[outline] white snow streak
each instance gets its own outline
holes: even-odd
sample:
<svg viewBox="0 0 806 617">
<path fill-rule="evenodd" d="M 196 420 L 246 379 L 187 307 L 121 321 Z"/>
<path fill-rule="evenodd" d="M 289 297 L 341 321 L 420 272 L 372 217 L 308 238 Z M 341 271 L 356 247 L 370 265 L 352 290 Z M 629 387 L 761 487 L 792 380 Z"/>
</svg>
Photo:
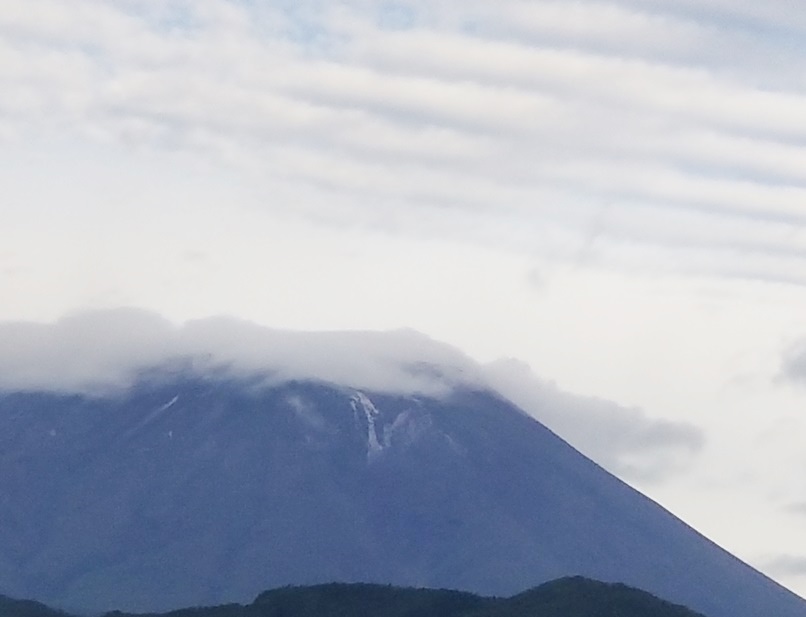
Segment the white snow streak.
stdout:
<svg viewBox="0 0 806 617">
<path fill-rule="evenodd" d="M 378 438 L 376 427 L 376 418 L 379 416 L 380 412 L 366 395 L 360 392 L 356 392 L 352 398 L 351 405 L 354 411 L 358 411 L 359 404 L 365 416 L 367 423 L 367 439 L 368 457 L 378 454 L 385 448 Z"/>
</svg>

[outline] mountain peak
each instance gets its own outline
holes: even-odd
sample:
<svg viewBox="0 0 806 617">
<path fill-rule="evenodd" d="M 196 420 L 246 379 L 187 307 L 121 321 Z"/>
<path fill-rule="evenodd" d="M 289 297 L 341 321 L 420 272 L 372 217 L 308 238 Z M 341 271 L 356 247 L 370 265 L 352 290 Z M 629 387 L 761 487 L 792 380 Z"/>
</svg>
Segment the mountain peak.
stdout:
<svg viewBox="0 0 806 617">
<path fill-rule="evenodd" d="M 554 578 L 576 574 L 629 584 L 716 617 L 803 617 L 804 603 L 706 540 L 673 516 L 590 461 L 503 398 L 482 389 L 455 388 L 446 396 L 392 393 L 305 380 L 274 382 L 241 378 L 210 377 L 187 372 L 151 376 L 110 397 L 50 392 L 0 393 L 0 516 L 0 586 L 8 594 L 96 612 L 116 608 L 144 612 L 249 599 L 266 587 L 330 582 L 336 580 L 458 589 L 491 595 L 507 595 Z"/>
</svg>

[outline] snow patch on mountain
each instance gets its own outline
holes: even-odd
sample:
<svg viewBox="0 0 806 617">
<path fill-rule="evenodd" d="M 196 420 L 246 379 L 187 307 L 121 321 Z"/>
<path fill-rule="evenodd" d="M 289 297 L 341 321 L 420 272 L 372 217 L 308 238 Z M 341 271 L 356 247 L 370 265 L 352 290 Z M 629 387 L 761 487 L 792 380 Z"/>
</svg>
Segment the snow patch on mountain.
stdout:
<svg viewBox="0 0 806 617">
<path fill-rule="evenodd" d="M 316 410 L 316 407 L 299 395 L 293 394 L 285 397 L 285 401 L 294 414 L 302 423 L 318 432 L 326 431 L 327 427 L 327 421 L 323 415 Z"/>
<path fill-rule="evenodd" d="M 360 392 L 356 392 L 351 399 L 351 405 L 354 412 L 362 412 L 366 421 L 367 441 L 367 457 L 371 458 L 381 452 L 387 444 L 381 443 L 378 437 L 376 422 L 380 414 L 378 410 L 369 398 L 364 394 Z"/>
<path fill-rule="evenodd" d="M 174 406 L 179 399 L 179 395 L 177 395 L 151 412 L 132 429 L 126 434 L 130 436 L 130 435 L 138 431 L 143 429 L 153 423 L 156 419 L 164 414 L 164 412 Z"/>
<path fill-rule="evenodd" d="M 168 409 L 174 405 L 179 399 L 179 395 L 176 395 L 169 401 L 161 406 L 158 410 L 160 412 L 164 411 Z"/>
</svg>

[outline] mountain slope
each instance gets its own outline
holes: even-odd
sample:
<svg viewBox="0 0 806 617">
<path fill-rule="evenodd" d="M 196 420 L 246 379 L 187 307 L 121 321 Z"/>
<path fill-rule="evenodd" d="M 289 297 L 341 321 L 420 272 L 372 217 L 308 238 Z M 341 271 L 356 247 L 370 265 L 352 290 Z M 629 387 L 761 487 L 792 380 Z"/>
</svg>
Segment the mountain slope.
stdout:
<svg viewBox="0 0 806 617">
<path fill-rule="evenodd" d="M 18 391 L 0 396 L 0 520 L 0 588 L 11 595 L 93 610 L 161 610 L 183 606 L 245 601 L 267 587 L 319 583 L 336 580 L 461 589 L 489 595 L 507 595 L 558 577 L 578 575 L 637 586 L 713 617 L 803 617 L 805 603 L 706 540 L 671 515 L 588 460 L 533 419 L 491 392 L 458 389 L 446 398 L 392 395 L 302 381 L 264 387 L 257 382 L 156 372 L 128 390 L 102 397 Z"/>
</svg>

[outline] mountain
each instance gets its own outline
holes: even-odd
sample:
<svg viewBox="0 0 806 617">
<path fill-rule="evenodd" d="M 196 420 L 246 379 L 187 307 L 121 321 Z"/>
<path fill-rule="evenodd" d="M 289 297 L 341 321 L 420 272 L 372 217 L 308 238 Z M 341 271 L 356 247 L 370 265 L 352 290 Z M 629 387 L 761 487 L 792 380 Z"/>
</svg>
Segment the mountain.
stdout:
<svg viewBox="0 0 806 617">
<path fill-rule="evenodd" d="M 361 583 L 345 584 L 332 583 L 323 585 L 279 588 L 261 593 L 253 603 L 247 605 L 232 604 L 171 610 L 170 617 L 464 617 L 611 617 L 705 617 L 684 607 L 666 602 L 645 592 L 619 584 L 608 584 L 579 577 L 570 577 L 550 582 L 511 598 L 491 598 L 460 591 L 406 588 Z M 0 598 L 0 613 L 5 617 L 70 617 L 36 603 L 10 600 Z M 165 615 L 132 615 L 113 610 L 104 617 L 169 617 Z"/>
<path fill-rule="evenodd" d="M 687 608 L 658 598 L 646 592 L 618 583 L 609 584 L 581 577 L 567 577 L 546 583 L 536 588 L 498 602 L 482 612 L 490 617 L 599 617 L 704 617 Z"/>
<path fill-rule="evenodd" d="M 804 617 L 806 603 L 708 541 L 675 517 L 587 459 L 532 418 L 494 392 L 457 385 L 442 394 L 396 394 L 308 380 L 278 381 L 163 367 L 140 375 L 129 387 L 88 394 L 35 390 L 3 392 L 0 402 L 0 591 L 15 597 L 32 597 L 51 605 L 98 612 L 115 609 L 139 612 L 246 601 L 268 587 L 344 581 L 456 589 L 503 597 L 556 578 L 577 575 L 634 586 L 712 617 Z"/>
<path fill-rule="evenodd" d="M 66 613 L 52 609 L 42 604 L 33 601 L 13 599 L 0 595 L 0 616 L 5 617 L 69 617 Z"/>
<path fill-rule="evenodd" d="M 569 577 L 550 582 L 510 598 L 493 598 L 445 590 L 409 589 L 363 584 L 356 585 L 334 584 L 310 587 L 277 589 L 261 594 L 252 605 L 232 612 L 231 617 L 281 617 L 285 615 L 300 617 L 348 616 L 357 617 L 560 617 L 704 617 L 680 605 L 669 603 L 643 591 L 618 584 L 609 584 L 580 577 Z M 197 617 L 218 617 L 214 613 Z"/>
</svg>

